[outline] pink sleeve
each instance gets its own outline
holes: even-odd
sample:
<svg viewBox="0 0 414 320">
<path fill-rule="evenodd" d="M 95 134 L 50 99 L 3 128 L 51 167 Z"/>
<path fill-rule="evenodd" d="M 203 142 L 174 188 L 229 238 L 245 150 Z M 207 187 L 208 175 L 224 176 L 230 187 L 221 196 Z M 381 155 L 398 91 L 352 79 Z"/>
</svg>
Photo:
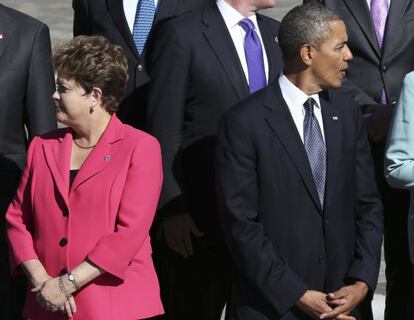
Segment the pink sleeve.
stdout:
<svg viewBox="0 0 414 320">
<path fill-rule="evenodd" d="M 33 230 L 31 196 L 31 171 L 33 164 L 33 157 L 34 151 L 38 145 L 39 138 L 35 137 L 30 144 L 27 155 L 26 165 L 24 170 L 15 196 L 6 213 L 7 233 L 10 251 L 10 262 L 12 275 L 18 273 L 18 268 L 21 263 L 31 259 L 38 259 L 37 255 L 34 249 L 32 234 Z"/>
<path fill-rule="evenodd" d="M 162 184 L 162 168 L 160 146 L 155 138 L 148 136 L 138 143 L 133 152 L 131 162 L 129 167 L 117 217 L 117 224 L 115 232 L 106 236 L 101 239 L 88 255 L 88 259 L 106 271 L 123 280 L 127 268 L 133 258 L 138 252 L 149 234 L 149 230 L 153 220 L 157 206 Z"/>
</svg>

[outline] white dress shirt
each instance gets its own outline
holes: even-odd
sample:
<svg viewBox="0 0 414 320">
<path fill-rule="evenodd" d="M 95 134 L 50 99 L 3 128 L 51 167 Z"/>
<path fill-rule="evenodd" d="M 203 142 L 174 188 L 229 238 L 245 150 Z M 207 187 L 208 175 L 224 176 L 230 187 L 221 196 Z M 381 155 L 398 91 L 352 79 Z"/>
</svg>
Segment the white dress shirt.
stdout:
<svg viewBox="0 0 414 320">
<path fill-rule="evenodd" d="M 139 0 L 123 0 L 123 5 L 125 17 L 128 24 L 130 30 L 132 35 L 135 20 L 135 16 L 137 7 Z M 159 1 L 160 0 L 154 0 L 155 6 L 156 9 Z"/>
<path fill-rule="evenodd" d="M 249 76 L 245 53 L 244 46 L 244 40 L 246 32 L 239 24 L 240 20 L 246 18 L 224 0 L 217 0 L 217 5 L 220 12 L 223 18 L 231 36 L 243 69 L 245 75 L 248 83 L 249 83 Z M 255 27 L 255 30 L 261 42 L 263 53 L 264 67 L 265 71 L 266 81 L 268 81 L 268 73 L 269 69 L 267 56 L 258 24 L 256 14 L 248 17 L 253 23 Z"/>
<path fill-rule="evenodd" d="M 315 100 L 316 104 L 314 108 L 314 114 L 319 124 L 324 141 L 325 141 L 324 129 L 319 96 L 318 94 L 314 94 L 309 96 L 297 87 L 291 82 L 288 79 L 284 74 L 281 74 L 278 80 L 281 89 L 282 95 L 288 107 L 293 119 L 299 134 L 303 143 L 304 141 L 303 124 L 305 115 L 305 111 L 304 104 L 308 98 L 312 98 Z"/>
</svg>

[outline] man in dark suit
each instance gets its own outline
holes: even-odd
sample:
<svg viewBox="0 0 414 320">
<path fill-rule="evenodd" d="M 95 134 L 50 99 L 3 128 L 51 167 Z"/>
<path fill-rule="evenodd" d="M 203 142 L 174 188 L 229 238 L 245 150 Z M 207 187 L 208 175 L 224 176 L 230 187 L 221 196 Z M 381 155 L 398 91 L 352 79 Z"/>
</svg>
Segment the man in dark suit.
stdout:
<svg viewBox="0 0 414 320">
<path fill-rule="evenodd" d="M 16 191 L 21 172 L 25 164 L 26 151 L 29 139 L 38 134 L 56 128 L 55 111 L 52 96 L 54 89 L 54 79 L 51 61 L 49 30 L 46 25 L 24 14 L 4 6 L 0 4 L 0 108 L 1 112 L 0 123 L 0 209 L 1 216 L 0 221 L 0 319 L 21 319 L 21 313 L 25 295 L 25 283 L 23 279 L 11 279 L 8 265 L 7 248 L 5 235 L 4 214 Z"/>
<path fill-rule="evenodd" d="M 239 320 L 350 319 L 362 319 L 359 304 L 368 292 L 375 290 L 379 270 L 382 235 L 382 207 L 377 193 L 369 145 L 360 109 L 356 103 L 333 88 L 339 88 L 352 55 L 347 46 L 347 36 L 344 22 L 331 10 L 319 4 L 314 3 L 296 7 L 285 16 L 280 26 L 279 41 L 285 61 L 285 68 L 279 79 L 264 90 L 240 103 L 225 114 L 219 126 L 216 167 L 217 182 L 223 228 L 235 265 L 235 277 L 230 318 Z"/>
<path fill-rule="evenodd" d="M 409 260 L 407 225 L 409 198 L 408 192 L 391 188 L 384 179 L 384 168 L 383 164 L 385 140 L 394 106 L 399 96 L 405 74 L 414 69 L 414 34 L 412 30 L 414 23 L 414 1 L 407 0 L 321 0 L 325 5 L 334 10 L 342 17 L 346 24 L 349 36 L 349 46 L 354 55 L 354 60 L 350 65 L 342 88 L 361 106 L 365 119 L 370 141 L 376 174 L 377 183 L 384 205 L 384 250 L 385 254 L 387 287 L 385 320 L 408 319 L 407 309 L 414 308 L 409 299 L 410 295 L 414 295 L 414 289 L 411 281 L 406 281 L 412 277 L 412 266 Z M 381 4 L 386 6 L 379 16 L 377 7 Z"/>
<path fill-rule="evenodd" d="M 149 54 L 151 43 L 156 40 L 156 30 L 169 19 L 189 12 L 204 5 L 205 0 L 152 0 L 155 7 L 155 14 L 147 40 L 143 51 L 139 52 L 136 43 L 133 38 L 134 26 L 139 28 L 139 18 L 135 19 L 138 8 L 139 0 L 73 0 L 74 18 L 73 32 L 74 36 L 81 35 L 100 35 L 104 36 L 112 43 L 122 47 L 128 60 L 129 74 L 125 96 L 118 112 L 119 118 L 124 122 L 132 125 L 141 129 L 145 127 L 145 112 L 147 92 L 147 88 L 150 78 L 147 69 L 146 60 Z"/>
<path fill-rule="evenodd" d="M 164 168 L 164 184 L 158 217 L 162 219 L 160 232 L 166 247 L 163 253 L 164 266 L 170 276 L 167 281 L 161 281 L 162 288 L 169 290 L 170 301 L 166 304 L 167 314 L 171 319 L 210 320 L 219 319 L 224 305 L 229 296 L 231 276 L 229 258 L 219 226 L 214 184 L 213 153 L 218 121 L 222 113 L 236 103 L 277 77 L 282 65 L 282 60 L 277 38 L 279 23 L 255 12 L 260 9 L 274 5 L 274 1 L 252 0 L 212 0 L 203 10 L 172 20 L 163 28 L 149 65 L 153 80 L 150 86 L 148 110 L 148 130 L 159 139 L 162 148 Z M 253 70 L 248 63 L 252 53 L 259 55 L 254 59 L 260 67 Z M 251 53 L 244 44 L 250 43 L 255 38 L 255 48 Z"/>
</svg>

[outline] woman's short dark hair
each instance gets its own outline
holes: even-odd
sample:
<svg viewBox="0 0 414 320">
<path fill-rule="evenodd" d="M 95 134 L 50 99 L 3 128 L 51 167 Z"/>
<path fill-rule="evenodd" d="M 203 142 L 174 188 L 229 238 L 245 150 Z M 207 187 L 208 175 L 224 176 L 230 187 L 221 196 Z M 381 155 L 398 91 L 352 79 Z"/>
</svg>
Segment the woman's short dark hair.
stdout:
<svg viewBox="0 0 414 320">
<path fill-rule="evenodd" d="M 105 109 L 111 114 L 117 111 L 125 90 L 126 84 L 128 77 L 128 67 L 126 58 L 121 47 L 110 44 L 108 40 L 101 36 L 77 36 L 71 40 L 61 44 L 54 49 L 53 60 L 54 68 L 59 77 L 69 80 L 73 80 L 89 94 L 94 86 L 102 90 L 102 102 Z"/>
</svg>

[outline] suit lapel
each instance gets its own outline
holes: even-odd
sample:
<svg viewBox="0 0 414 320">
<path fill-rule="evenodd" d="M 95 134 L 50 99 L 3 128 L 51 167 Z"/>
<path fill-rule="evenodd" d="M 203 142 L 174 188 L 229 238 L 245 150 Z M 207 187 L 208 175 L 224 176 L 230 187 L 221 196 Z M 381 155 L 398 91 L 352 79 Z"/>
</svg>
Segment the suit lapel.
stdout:
<svg viewBox="0 0 414 320">
<path fill-rule="evenodd" d="M 111 15 L 114 22 L 118 29 L 119 29 L 120 33 L 124 38 L 127 44 L 130 49 L 134 54 L 138 61 L 139 55 L 132 37 L 131 31 L 126 20 L 123 7 L 123 1 L 117 0 L 106 0 L 109 14 Z"/>
<path fill-rule="evenodd" d="M 249 87 L 237 53 L 230 35 L 223 19 L 214 1 L 211 1 L 205 8 L 203 18 L 204 25 L 203 34 L 209 44 L 216 55 L 222 66 L 229 78 L 239 99 L 241 100 L 245 98 L 249 95 Z"/>
<path fill-rule="evenodd" d="M 69 178 L 70 164 L 72 145 L 73 140 L 71 131 L 68 129 L 66 133 L 63 138 L 57 139 L 59 140 L 56 144 L 48 143 L 47 142 L 42 145 L 47 164 L 52 175 L 54 181 L 58 190 L 67 206 L 69 206 L 68 198 L 69 190 Z"/>
<path fill-rule="evenodd" d="M 123 135 L 122 124 L 115 115 L 113 115 L 108 125 L 96 146 L 83 164 L 75 178 L 73 182 L 72 186 L 70 190 L 75 190 L 82 184 L 103 170 L 107 165 L 111 163 L 113 157 L 114 151 L 114 144 L 122 139 Z"/>
<path fill-rule="evenodd" d="M 285 101 L 282 96 L 279 85 L 276 81 L 266 88 L 265 105 L 272 110 L 266 119 L 267 122 L 281 143 L 284 147 L 302 179 L 303 182 L 320 214 L 322 215 L 322 211 L 313 177 L 304 146 Z"/>
<path fill-rule="evenodd" d="M 400 22 L 403 18 L 405 12 L 411 0 L 394 0 L 390 2 L 390 6 L 387 18 L 387 22 L 384 35 L 383 46 L 382 50 L 383 54 L 383 58 L 388 58 L 388 55 L 393 53 L 395 46 L 398 46 L 401 38 L 397 36 L 401 33 L 400 26 Z M 393 23 L 387 23 L 389 22 L 395 22 Z"/>
<path fill-rule="evenodd" d="M 0 58 L 2 55 L 7 45 L 9 37 L 10 37 L 11 30 L 8 24 L 13 18 L 12 17 L 4 8 L 1 4 L 0 6 Z"/>
<path fill-rule="evenodd" d="M 261 35 L 263 41 L 268 62 L 269 71 L 268 78 L 268 83 L 273 82 L 278 76 L 278 71 L 276 67 L 276 59 L 279 55 L 274 48 L 276 48 L 275 43 L 277 40 L 274 35 L 275 33 L 270 29 L 261 15 L 257 13 L 257 19 Z"/>
<path fill-rule="evenodd" d="M 166 18 L 173 16 L 174 10 L 176 6 L 177 4 L 178 6 L 178 0 L 159 0 L 158 6 L 155 17 L 154 18 L 154 22 L 153 24 L 155 25 L 160 21 Z"/>
<path fill-rule="evenodd" d="M 327 164 L 325 196 L 325 209 L 330 205 L 335 193 L 337 171 L 340 158 L 342 136 L 341 125 L 340 126 L 341 117 L 337 109 L 329 103 L 329 96 L 328 92 L 324 92 L 319 95 L 320 97 L 321 108 L 323 120 L 323 124 L 325 136 L 325 141 L 327 153 Z"/>
<path fill-rule="evenodd" d="M 375 30 L 373 25 L 372 20 L 368 6 L 365 0 L 343 0 L 346 5 L 360 27 L 366 38 L 367 38 L 377 57 L 380 57 L 380 49 L 376 37 Z"/>
</svg>

